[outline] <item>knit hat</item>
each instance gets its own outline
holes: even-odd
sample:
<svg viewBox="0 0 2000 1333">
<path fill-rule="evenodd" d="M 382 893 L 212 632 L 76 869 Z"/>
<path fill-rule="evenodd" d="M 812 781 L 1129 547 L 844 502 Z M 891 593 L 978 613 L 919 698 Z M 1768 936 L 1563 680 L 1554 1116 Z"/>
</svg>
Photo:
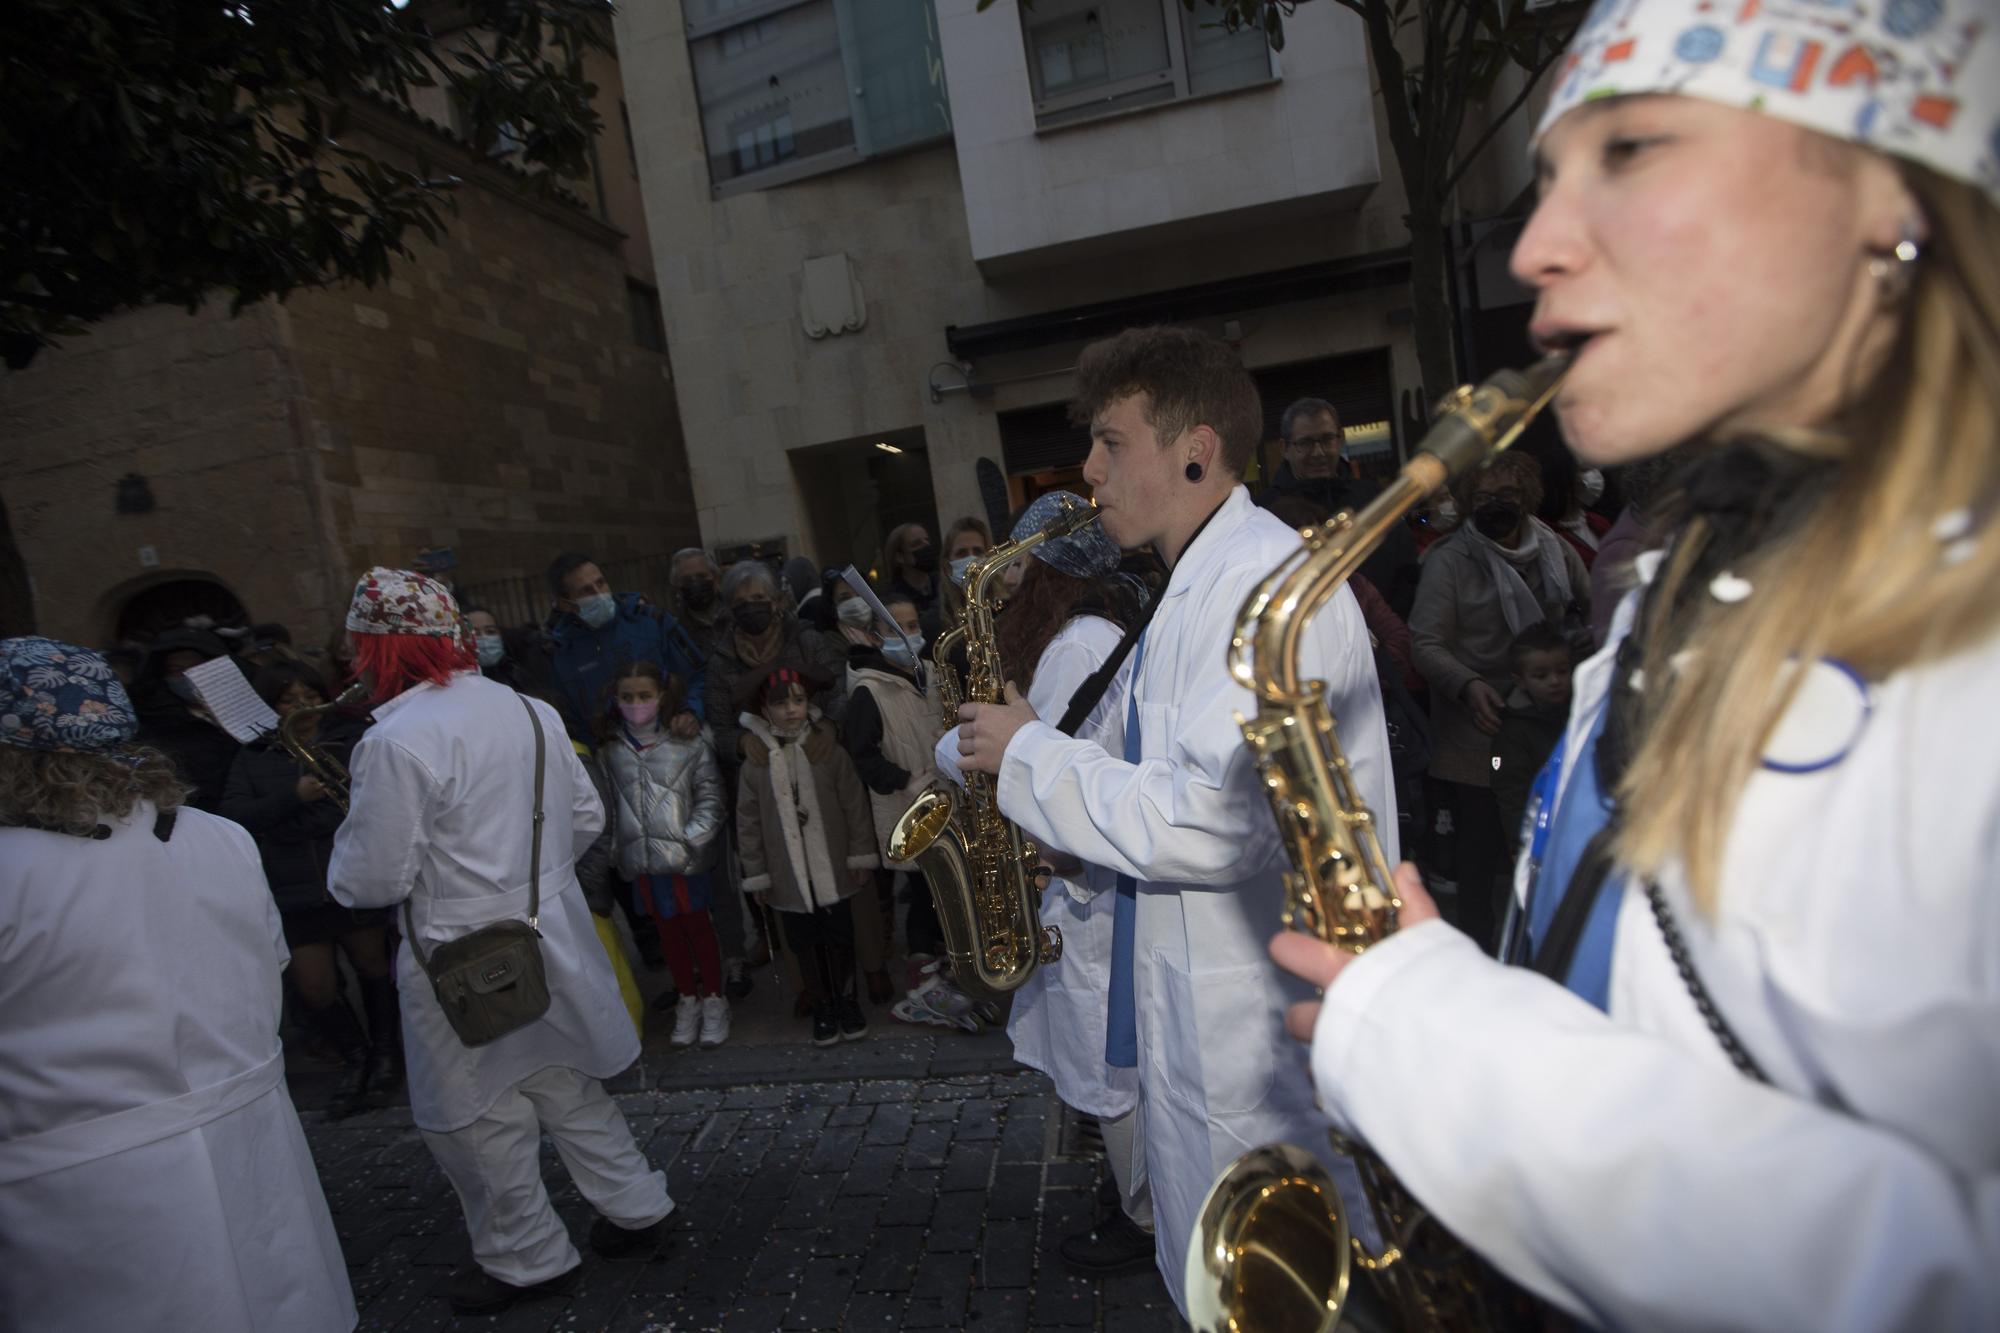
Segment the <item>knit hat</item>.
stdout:
<svg viewBox="0 0 2000 1333">
<path fill-rule="evenodd" d="M 1770 114 L 1833 137 L 1914 161 L 2000 198 L 2000 28 L 1990 0 L 1598 0 L 1559 66 L 1558 81 L 1534 137 L 1539 139 L 1557 119 L 1584 101 L 1627 94 L 1676 93 Z"/>
<path fill-rule="evenodd" d="M 1119 549 L 1105 534 L 1102 524 L 1095 522 L 1068 536 L 1043 542 L 1030 550 L 1029 554 L 1065 574 L 1085 579 L 1103 576 L 1117 567 L 1120 557 Z M 1011 532 L 1011 540 L 1018 541 L 1044 530 L 1078 506 L 1088 507 L 1088 502 L 1068 491 L 1051 491 L 1040 496 L 1027 507 Z"/>
<path fill-rule="evenodd" d="M 103 656 L 91 650 L 44 637 L 19 637 L 0 640 L 0 743 L 46 752 L 97 752 L 110 750 L 134 739 L 138 729 L 136 716 L 126 691 Z"/>
<path fill-rule="evenodd" d="M 461 616 L 454 596 L 439 583 L 417 572 L 376 566 L 356 584 L 344 628 L 356 634 L 405 635 L 457 638 L 461 636 Z"/>
</svg>

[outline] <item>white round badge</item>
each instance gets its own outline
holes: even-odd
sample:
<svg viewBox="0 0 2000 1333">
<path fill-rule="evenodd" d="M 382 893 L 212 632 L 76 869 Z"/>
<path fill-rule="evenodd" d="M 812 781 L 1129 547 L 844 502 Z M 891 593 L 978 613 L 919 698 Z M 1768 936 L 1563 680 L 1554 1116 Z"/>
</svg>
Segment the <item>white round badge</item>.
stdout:
<svg viewBox="0 0 2000 1333">
<path fill-rule="evenodd" d="M 1799 774 L 1815 772 L 1840 763 L 1856 746 L 1871 713 L 1872 701 L 1866 680 L 1848 664 L 1834 659 L 1820 659 L 1809 666 L 1788 709 L 1780 719 L 1762 755 L 1763 767 L 1777 772 Z"/>
</svg>

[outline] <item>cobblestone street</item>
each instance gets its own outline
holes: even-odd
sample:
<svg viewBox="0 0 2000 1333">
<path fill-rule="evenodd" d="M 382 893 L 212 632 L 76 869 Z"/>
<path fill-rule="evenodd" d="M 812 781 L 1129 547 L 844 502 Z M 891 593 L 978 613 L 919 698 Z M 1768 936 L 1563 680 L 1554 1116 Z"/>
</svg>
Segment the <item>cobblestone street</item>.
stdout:
<svg viewBox="0 0 2000 1333">
<path fill-rule="evenodd" d="M 442 1295 L 447 1277 L 469 1254 L 458 1203 L 402 1108 L 336 1120 L 316 1108 L 311 1077 L 293 1083 L 347 1259 L 364 1331 L 442 1328 L 693 1333 L 697 1330 L 926 1329 L 1135 1331 L 1177 1327 L 1166 1289 L 1152 1271 L 1095 1283 L 1069 1275 L 1054 1253 L 1059 1240 L 1092 1220 L 1102 1160 L 1078 1136 L 1043 1076 L 1013 1064 L 1002 1035 L 936 1037 L 892 1031 L 869 1041 L 822 1051 L 803 1044 L 731 1045 L 712 1051 L 650 1051 L 638 1066 L 611 1084 L 641 1146 L 667 1174 L 677 1206 L 673 1246 L 652 1262 L 598 1260 L 582 1243 L 591 1215 L 545 1139 L 543 1149 L 549 1191 L 584 1259 L 576 1292 L 520 1306 L 496 1318 L 454 1320 Z"/>
</svg>

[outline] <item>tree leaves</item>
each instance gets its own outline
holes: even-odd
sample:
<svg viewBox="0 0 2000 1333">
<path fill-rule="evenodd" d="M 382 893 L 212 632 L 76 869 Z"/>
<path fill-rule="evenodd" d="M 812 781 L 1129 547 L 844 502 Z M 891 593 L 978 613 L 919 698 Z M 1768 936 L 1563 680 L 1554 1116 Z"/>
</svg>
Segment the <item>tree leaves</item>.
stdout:
<svg viewBox="0 0 2000 1333">
<path fill-rule="evenodd" d="M 585 52 L 609 47 L 609 5 L 602 0 L 458 0 L 450 32 L 434 33 L 419 5 L 397 9 L 381 0 L 264 0 L 237 6 L 194 0 L 11 0 L 0 8 L 0 339 L 10 364 L 22 364 L 42 345 L 121 308 L 159 301 L 195 306 L 211 291 L 228 291 L 235 307 L 340 280 L 379 283 L 413 236 L 441 236 L 449 186 L 342 141 L 344 98 L 370 96 L 405 102 L 411 89 L 443 86 L 466 108 L 471 125 L 525 127 L 513 162 L 543 191 L 586 172 L 590 145 L 601 124 L 582 65 Z"/>
</svg>

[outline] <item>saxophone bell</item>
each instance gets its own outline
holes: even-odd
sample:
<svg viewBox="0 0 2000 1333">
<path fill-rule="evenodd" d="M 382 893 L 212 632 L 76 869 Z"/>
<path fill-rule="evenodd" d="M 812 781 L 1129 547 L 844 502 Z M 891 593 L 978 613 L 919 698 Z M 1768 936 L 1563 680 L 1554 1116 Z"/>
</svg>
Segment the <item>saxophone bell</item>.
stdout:
<svg viewBox="0 0 2000 1333">
<path fill-rule="evenodd" d="M 899 817 L 887 844 L 891 860 L 916 863 L 936 900 L 941 930 L 957 986 L 975 999 L 998 1000 L 1019 989 L 1038 966 L 1058 960 L 1062 949 L 1060 932 L 1039 923 L 1040 893 L 1036 880 L 1039 851 L 1000 813 L 995 780 L 987 774 L 967 772 L 963 791 L 944 781 L 932 785 Z M 1074 498 L 1047 528 L 989 550 L 966 570 L 964 619 L 955 631 L 962 634 L 968 659 L 962 699 L 973 704 L 1003 701 L 1006 677 L 998 652 L 993 616 L 998 608 L 996 585 L 1000 573 L 1041 543 L 1075 533 L 1097 519 L 1096 509 Z M 957 724 L 956 704 L 947 693 L 955 683 L 948 669 L 939 675 L 946 698 L 946 726 Z"/>
</svg>

